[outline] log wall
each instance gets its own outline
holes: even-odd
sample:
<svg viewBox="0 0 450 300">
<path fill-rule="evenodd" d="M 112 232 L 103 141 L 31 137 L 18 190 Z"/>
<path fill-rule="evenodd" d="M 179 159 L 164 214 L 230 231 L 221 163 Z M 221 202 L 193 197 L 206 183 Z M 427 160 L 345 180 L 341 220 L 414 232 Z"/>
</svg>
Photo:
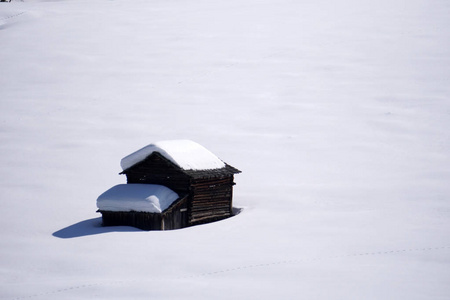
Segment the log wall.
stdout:
<svg viewBox="0 0 450 300">
<path fill-rule="evenodd" d="M 188 226 L 188 198 L 187 196 L 181 200 L 177 202 L 172 206 L 167 209 L 163 214 L 162 225 L 162 230 L 170 230 L 183 228 Z"/>
<path fill-rule="evenodd" d="M 124 212 L 102 211 L 98 211 L 102 214 L 103 226 L 132 226 L 144 230 L 162 230 L 162 215 L 158 213 L 134 212 Z"/>
<path fill-rule="evenodd" d="M 234 184 L 233 179 L 233 175 L 225 178 L 205 179 L 197 179 L 192 181 L 191 186 L 191 190 L 189 206 L 189 224 L 192 225 L 201 224 L 226 218 L 232 216 L 232 188 Z"/>
<path fill-rule="evenodd" d="M 158 153 L 154 153 L 145 160 L 138 164 L 132 167 L 129 171 L 126 170 L 122 173 L 125 173 L 127 177 L 127 183 L 140 183 L 164 185 L 180 195 L 188 192 L 190 183 L 190 177 L 182 172 L 170 162 Z"/>
</svg>

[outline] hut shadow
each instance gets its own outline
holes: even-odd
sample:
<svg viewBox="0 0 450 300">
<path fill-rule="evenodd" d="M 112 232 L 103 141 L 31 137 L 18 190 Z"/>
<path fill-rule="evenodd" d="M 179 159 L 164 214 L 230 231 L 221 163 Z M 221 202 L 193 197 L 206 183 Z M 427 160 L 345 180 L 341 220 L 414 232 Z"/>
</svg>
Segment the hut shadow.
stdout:
<svg viewBox="0 0 450 300">
<path fill-rule="evenodd" d="M 232 217 L 239 215 L 244 209 L 245 208 L 232 207 Z"/>
<path fill-rule="evenodd" d="M 82 221 L 64 228 L 57 231 L 52 234 L 55 237 L 65 239 L 74 238 L 93 235 L 102 234 L 112 232 L 130 232 L 143 231 L 137 228 L 126 226 L 102 226 L 102 217 L 97 217 L 99 218 L 95 218 Z"/>
</svg>

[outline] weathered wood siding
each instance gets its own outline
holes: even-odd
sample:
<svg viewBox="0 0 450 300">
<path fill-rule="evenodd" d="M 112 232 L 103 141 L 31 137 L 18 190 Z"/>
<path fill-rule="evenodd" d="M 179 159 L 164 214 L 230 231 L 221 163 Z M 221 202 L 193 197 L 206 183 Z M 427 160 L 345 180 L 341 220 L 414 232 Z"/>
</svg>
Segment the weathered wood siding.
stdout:
<svg viewBox="0 0 450 300">
<path fill-rule="evenodd" d="M 162 215 L 158 213 L 134 212 L 124 212 L 102 211 L 98 211 L 102 213 L 103 226 L 132 226 L 140 229 L 147 230 L 162 230 Z"/>
<path fill-rule="evenodd" d="M 131 167 L 130 169 L 123 172 L 127 177 L 127 183 L 134 183 L 157 184 L 165 186 L 171 189 L 180 195 L 189 191 L 190 177 L 182 172 L 179 168 L 163 157 L 158 153 L 154 153 L 143 161 Z"/>
<path fill-rule="evenodd" d="M 190 225 L 201 224 L 226 218 L 232 216 L 232 189 L 234 184 L 232 175 L 224 178 L 204 179 L 196 179 L 192 181 L 189 206 L 189 221 Z"/>
<path fill-rule="evenodd" d="M 187 196 L 181 200 L 177 202 L 172 206 L 167 209 L 163 214 L 162 227 L 163 230 L 170 230 L 183 228 L 188 226 L 188 198 Z"/>
</svg>

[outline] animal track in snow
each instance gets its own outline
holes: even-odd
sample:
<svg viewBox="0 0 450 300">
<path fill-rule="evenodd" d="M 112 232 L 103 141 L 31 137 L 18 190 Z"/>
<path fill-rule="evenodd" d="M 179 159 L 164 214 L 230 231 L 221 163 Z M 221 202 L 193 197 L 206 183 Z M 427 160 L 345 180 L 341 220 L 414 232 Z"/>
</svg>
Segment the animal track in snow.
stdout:
<svg viewBox="0 0 450 300">
<path fill-rule="evenodd" d="M 409 252 L 428 251 L 434 251 L 450 249 L 450 246 L 443 246 L 439 247 L 432 247 L 416 248 L 393 250 L 370 252 L 366 252 L 342 255 L 330 256 L 314 257 L 302 259 L 287 260 L 251 265 L 243 265 L 232 268 L 207 272 L 195 275 L 180 276 L 173 278 L 179 280 L 192 278 L 212 276 L 225 273 L 241 271 L 242 270 L 256 268 L 262 268 L 286 264 L 298 264 L 304 262 L 325 260 L 363 256 L 380 255 L 385 255 Z M 47 292 L 12 298 L 12 300 L 28 299 L 66 292 L 73 290 L 77 290 L 91 287 L 109 285 L 122 285 L 150 281 L 154 280 L 154 278 L 148 278 L 150 279 L 127 280 L 122 280 L 78 285 L 57 289 Z"/>
<path fill-rule="evenodd" d="M 0 19 L 0 30 L 8 27 L 17 20 L 15 19 L 25 14 L 25 12 L 23 11 L 21 12 L 16 12 L 18 13 L 8 15 L 1 18 Z"/>
</svg>

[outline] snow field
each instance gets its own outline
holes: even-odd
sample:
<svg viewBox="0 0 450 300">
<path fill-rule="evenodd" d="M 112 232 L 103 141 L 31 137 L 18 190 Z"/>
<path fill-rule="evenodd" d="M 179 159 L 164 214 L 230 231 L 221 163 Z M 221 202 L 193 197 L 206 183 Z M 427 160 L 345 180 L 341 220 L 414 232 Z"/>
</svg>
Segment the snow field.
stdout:
<svg viewBox="0 0 450 300">
<path fill-rule="evenodd" d="M 335 299 L 447 299 L 449 294 L 449 171 L 450 128 L 449 3 L 445 1 L 288 1 L 140 1 L 32 1 L 0 3 L 0 75 L 3 81 L 0 90 L 0 237 L 0 298 L 5 299 L 180 299 L 269 299 L 276 298 Z M 125 182 L 118 160 L 150 142 L 169 139 L 193 139 L 227 162 L 244 172 L 236 176 L 234 205 L 245 209 L 237 216 L 220 222 L 169 232 L 145 232 L 125 227 L 101 228 L 94 200 L 107 188 Z"/>
</svg>

